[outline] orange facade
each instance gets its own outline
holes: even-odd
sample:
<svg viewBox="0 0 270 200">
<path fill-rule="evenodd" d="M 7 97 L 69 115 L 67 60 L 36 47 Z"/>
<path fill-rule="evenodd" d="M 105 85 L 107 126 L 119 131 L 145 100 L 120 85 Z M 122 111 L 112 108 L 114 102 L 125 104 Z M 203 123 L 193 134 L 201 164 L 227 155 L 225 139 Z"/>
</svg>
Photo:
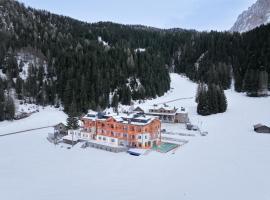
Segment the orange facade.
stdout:
<svg viewBox="0 0 270 200">
<path fill-rule="evenodd" d="M 97 119 L 93 120 L 91 119 L 83 118 L 84 126 L 84 131 L 92 131 L 95 139 L 106 137 L 107 138 L 114 138 L 113 141 L 118 141 L 118 145 L 122 145 L 135 148 L 150 148 L 154 145 L 158 145 L 160 142 L 160 133 L 161 123 L 159 119 L 152 119 L 149 123 L 143 124 L 129 123 L 118 121 L 112 117 L 106 119 Z"/>
</svg>

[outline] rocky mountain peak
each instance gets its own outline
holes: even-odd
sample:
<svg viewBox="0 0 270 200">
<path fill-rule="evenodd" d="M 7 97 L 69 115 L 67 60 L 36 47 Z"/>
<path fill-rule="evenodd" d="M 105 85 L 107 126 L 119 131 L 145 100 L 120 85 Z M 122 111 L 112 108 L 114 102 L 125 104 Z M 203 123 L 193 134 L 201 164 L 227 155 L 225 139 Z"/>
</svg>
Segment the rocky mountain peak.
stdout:
<svg viewBox="0 0 270 200">
<path fill-rule="evenodd" d="M 270 22 L 270 0 L 257 0 L 257 2 L 251 6 L 248 10 L 244 11 L 243 13 L 239 15 L 237 20 L 233 26 L 230 31 L 233 32 L 246 32 L 255 28 L 261 25 L 266 24 Z"/>
</svg>

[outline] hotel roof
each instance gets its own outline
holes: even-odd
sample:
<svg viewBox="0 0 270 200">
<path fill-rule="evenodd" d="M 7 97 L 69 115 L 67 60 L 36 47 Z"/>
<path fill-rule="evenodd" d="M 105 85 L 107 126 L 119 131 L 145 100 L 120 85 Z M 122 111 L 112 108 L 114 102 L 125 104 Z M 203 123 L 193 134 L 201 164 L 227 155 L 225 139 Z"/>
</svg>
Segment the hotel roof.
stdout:
<svg viewBox="0 0 270 200">
<path fill-rule="evenodd" d="M 90 112 L 84 116 L 83 119 L 89 119 L 94 121 L 98 120 L 101 121 L 105 121 L 110 118 L 112 117 L 114 119 L 118 122 L 125 124 L 142 125 L 146 125 L 150 123 L 154 120 L 158 118 L 154 116 L 149 116 L 142 114 L 134 113 L 130 114 L 120 113 L 121 114 L 114 113 L 110 113 L 106 114 L 104 113 Z"/>
</svg>

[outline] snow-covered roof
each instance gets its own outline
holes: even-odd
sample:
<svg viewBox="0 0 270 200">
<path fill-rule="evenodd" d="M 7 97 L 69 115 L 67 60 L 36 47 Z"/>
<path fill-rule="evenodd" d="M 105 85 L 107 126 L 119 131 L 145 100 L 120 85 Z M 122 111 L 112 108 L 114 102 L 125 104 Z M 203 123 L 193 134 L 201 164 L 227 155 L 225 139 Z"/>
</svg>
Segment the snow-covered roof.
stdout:
<svg viewBox="0 0 270 200">
<path fill-rule="evenodd" d="M 93 120 L 97 119 L 98 114 L 99 113 L 92 110 L 89 110 L 87 114 L 82 118 L 84 119 L 88 119 Z"/>
<path fill-rule="evenodd" d="M 172 110 L 177 110 L 177 108 L 166 104 L 160 104 L 156 105 L 153 105 L 152 108 L 149 109 L 157 109 Z"/>
<path fill-rule="evenodd" d="M 157 105 L 153 105 L 148 111 L 149 113 L 154 114 L 170 115 L 175 115 L 177 113 L 187 113 L 187 112 L 186 108 L 182 107 L 180 108 L 176 108 L 176 107 L 165 104 L 161 104 Z M 171 111 L 171 113 L 167 113 L 163 112 L 162 113 L 158 112 L 153 112 L 153 110 L 155 111 L 160 110 Z"/>
<path fill-rule="evenodd" d="M 257 128 L 263 127 L 267 127 L 267 125 L 264 125 L 259 123 L 259 124 L 254 125 L 255 130 Z"/>
<path fill-rule="evenodd" d="M 124 113 L 116 114 L 118 113 L 102 114 L 100 112 L 100 114 L 93 112 L 91 112 L 89 113 L 82 118 L 85 119 L 89 119 L 94 121 L 98 120 L 101 121 L 105 121 L 110 118 L 112 118 L 118 122 L 125 124 L 141 125 L 145 125 L 150 123 L 158 117 L 146 115 L 134 113 L 128 114 Z"/>
</svg>

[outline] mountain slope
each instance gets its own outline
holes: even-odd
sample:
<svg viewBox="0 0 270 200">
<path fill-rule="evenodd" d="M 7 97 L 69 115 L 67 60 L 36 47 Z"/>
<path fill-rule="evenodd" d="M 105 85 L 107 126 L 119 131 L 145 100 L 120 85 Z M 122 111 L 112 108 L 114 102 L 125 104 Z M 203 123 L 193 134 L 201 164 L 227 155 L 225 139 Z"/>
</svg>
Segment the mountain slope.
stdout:
<svg viewBox="0 0 270 200">
<path fill-rule="evenodd" d="M 150 43 L 154 44 L 153 40 L 162 37 L 162 31 L 149 28 L 144 29 L 110 23 L 102 23 L 90 24 L 66 17 L 53 14 L 47 12 L 24 7 L 24 5 L 12 0 L 0 0 L 0 36 L 1 40 L 0 49 L 0 72 L 5 74 L 9 79 L 10 85 L 16 85 L 18 80 L 19 68 L 14 60 L 23 49 L 31 49 L 43 57 L 48 64 L 47 69 L 33 67 L 29 76 L 20 86 L 19 90 L 24 98 L 28 99 L 32 97 L 34 103 L 43 104 L 59 104 L 60 99 L 66 110 L 73 105 L 74 109 L 79 111 L 86 110 L 90 107 L 95 109 L 99 107 L 107 107 L 110 103 L 110 95 L 114 94 L 118 96 L 119 101 L 125 104 L 130 104 L 130 98 L 139 99 L 150 98 L 164 94 L 170 88 L 170 78 L 163 59 L 164 56 L 158 56 L 158 50 L 151 48 Z M 146 48 L 146 52 L 137 52 L 136 48 Z M 138 81 L 141 83 L 139 89 L 136 85 Z M 138 80 L 133 81 L 129 84 L 128 80 Z M 28 54 L 32 52 L 22 52 Z"/>
<path fill-rule="evenodd" d="M 103 22 L 90 24 L 67 17 L 54 14 L 45 11 L 27 8 L 22 4 L 12 0 L 0 0 L 0 85 L 6 91 L 15 87 L 17 95 L 23 100 L 42 105 L 57 105 L 62 104 L 67 112 L 72 109 L 80 113 L 92 109 L 106 108 L 111 105 L 116 106 L 118 102 L 125 104 L 130 104 L 132 99 L 136 100 L 147 99 L 162 95 L 170 89 L 170 80 L 169 71 L 184 74 L 193 81 L 219 85 L 224 89 L 230 88 L 232 76 L 235 80 L 235 89 L 240 92 L 249 91 L 256 94 L 261 85 L 265 88 L 269 87 L 270 83 L 267 79 L 261 80 L 261 73 L 265 77 L 269 76 L 270 70 L 269 39 L 270 25 L 261 27 L 245 34 L 222 32 L 201 32 L 179 29 L 163 30 L 150 27 L 121 25 L 109 22 Z M 20 54 L 33 56 L 42 63 L 25 60 L 19 61 Z M 20 76 L 27 69 L 26 76 Z M 32 63 L 28 68 L 23 66 Z"/>
<path fill-rule="evenodd" d="M 246 32 L 255 28 L 261 25 L 266 24 L 270 22 L 270 0 L 257 0 L 257 2 L 251 6 L 248 10 L 244 11 L 241 15 L 240 14 L 237 20 L 233 26 L 230 31 L 233 32 Z"/>
</svg>

